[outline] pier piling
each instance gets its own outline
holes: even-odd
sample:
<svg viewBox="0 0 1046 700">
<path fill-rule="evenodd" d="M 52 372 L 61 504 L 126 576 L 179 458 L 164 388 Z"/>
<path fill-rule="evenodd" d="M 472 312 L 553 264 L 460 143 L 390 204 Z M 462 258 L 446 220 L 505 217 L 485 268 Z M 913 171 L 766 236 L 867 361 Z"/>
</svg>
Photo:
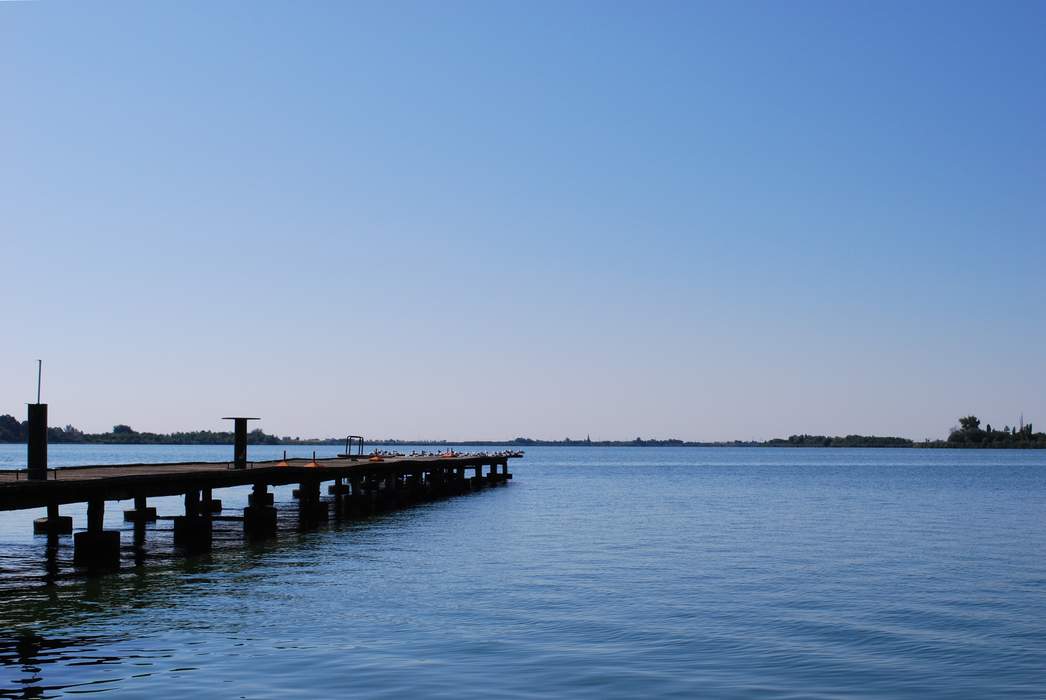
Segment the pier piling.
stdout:
<svg viewBox="0 0 1046 700">
<path fill-rule="evenodd" d="M 52 502 L 47 505 L 47 516 L 43 518 L 38 518 L 34 520 L 34 534 L 59 535 L 67 535 L 72 533 L 73 527 L 73 520 L 71 516 L 60 516 L 58 503 Z"/>
<path fill-rule="evenodd" d="M 87 516 L 87 530 L 74 534 L 74 564 L 92 569 L 119 567 L 120 547 L 120 531 L 104 531 L 104 500 L 96 497 L 88 501 Z"/>
<path fill-rule="evenodd" d="M 209 549 L 212 543 L 213 535 L 212 521 L 209 514 L 202 511 L 201 504 L 201 491 L 194 488 L 185 493 L 185 515 L 174 517 L 174 543 L 191 552 L 202 551 Z"/>
<path fill-rule="evenodd" d="M 134 508 L 129 510 L 124 510 L 124 522 L 155 522 L 157 519 L 157 511 L 155 507 L 147 507 L 147 500 L 145 496 L 137 494 L 134 498 Z"/>
<path fill-rule="evenodd" d="M 309 479 L 302 482 L 299 487 L 299 513 L 302 523 L 306 525 L 316 525 L 328 518 L 328 503 L 320 501 L 320 483 L 318 479 Z"/>
<path fill-rule="evenodd" d="M 220 513 L 222 509 L 222 501 L 219 499 L 213 499 L 212 488 L 205 488 L 202 490 L 201 501 L 201 511 L 204 513 Z"/>
<path fill-rule="evenodd" d="M 277 529 L 277 512 L 273 505 L 274 499 L 273 494 L 267 492 L 267 485 L 261 482 L 253 484 L 252 492 L 249 497 L 249 504 L 243 511 L 243 523 L 245 533 L 252 537 L 265 537 L 275 534 Z"/>
</svg>

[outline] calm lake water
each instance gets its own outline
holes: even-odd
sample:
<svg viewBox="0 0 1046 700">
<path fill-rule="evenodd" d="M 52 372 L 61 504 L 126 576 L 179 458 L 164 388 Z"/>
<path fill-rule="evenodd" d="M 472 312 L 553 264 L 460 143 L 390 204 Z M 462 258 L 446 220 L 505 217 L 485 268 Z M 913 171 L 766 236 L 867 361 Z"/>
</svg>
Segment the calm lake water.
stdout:
<svg viewBox="0 0 1046 700">
<path fill-rule="evenodd" d="M 191 560 L 174 554 L 169 520 L 152 528 L 140 566 L 116 503 L 107 505 L 107 527 L 124 529 L 124 570 L 102 578 L 80 578 L 71 566 L 71 538 L 62 538 L 56 578 L 47 575 L 45 538 L 31 536 L 31 519 L 41 512 L 0 513 L 0 696 L 31 697 L 96 692 L 115 697 L 588 697 L 1046 697 L 1046 452 L 988 451 L 534 447 L 512 465 L 515 481 L 503 487 L 356 522 L 298 533 L 289 486 L 276 490 L 282 529 L 272 542 L 246 547 L 238 522 L 217 523 L 214 552 Z M 51 446 L 51 464 L 229 458 L 231 448 Z M 0 465 L 24 464 L 24 446 L 0 446 Z M 220 491 L 229 513 L 246 504 L 245 488 Z M 174 499 L 154 499 L 162 514 L 177 514 L 182 506 Z M 250 448 L 253 459 L 277 455 L 283 448 Z M 84 524 L 84 508 L 66 507 L 79 528 Z"/>
</svg>

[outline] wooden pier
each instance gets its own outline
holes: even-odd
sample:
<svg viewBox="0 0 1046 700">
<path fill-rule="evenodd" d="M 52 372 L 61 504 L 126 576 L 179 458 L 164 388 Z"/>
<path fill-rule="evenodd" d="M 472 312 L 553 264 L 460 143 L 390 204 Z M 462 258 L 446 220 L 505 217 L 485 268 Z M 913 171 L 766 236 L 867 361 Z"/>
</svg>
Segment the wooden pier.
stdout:
<svg viewBox="0 0 1046 700">
<path fill-rule="evenodd" d="M 72 519 L 59 513 L 61 504 L 87 503 L 87 528 L 74 535 L 74 563 L 92 569 L 119 566 L 120 532 L 103 529 L 105 502 L 131 500 L 135 508 L 125 511 L 124 519 L 135 524 L 135 538 L 144 537 L 144 524 L 157 518 L 156 509 L 148 506 L 148 498 L 183 495 L 185 511 L 174 518 L 174 542 L 191 552 L 210 548 L 213 522 L 222 505 L 215 495 L 218 489 L 251 485 L 252 491 L 242 517 L 245 534 L 250 537 L 267 537 L 276 533 L 276 511 L 270 486 L 297 484 L 298 511 L 303 525 L 313 526 L 329 519 L 331 507 L 339 517 L 359 517 L 506 483 L 512 476 L 508 470 L 508 460 L 520 454 L 508 453 L 453 456 L 386 456 L 377 461 L 368 456 L 247 462 L 237 453 L 235 462 L 138 464 L 71 467 L 35 473 L 35 480 L 28 480 L 26 471 L 0 471 L 0 511 L 47 507 L 47 517 L 34 521 L 35 532 L 53 537 L 72 533 Z M 329 481 L 328 499 L 321 499 L 321 487 Z"/>
</svg>

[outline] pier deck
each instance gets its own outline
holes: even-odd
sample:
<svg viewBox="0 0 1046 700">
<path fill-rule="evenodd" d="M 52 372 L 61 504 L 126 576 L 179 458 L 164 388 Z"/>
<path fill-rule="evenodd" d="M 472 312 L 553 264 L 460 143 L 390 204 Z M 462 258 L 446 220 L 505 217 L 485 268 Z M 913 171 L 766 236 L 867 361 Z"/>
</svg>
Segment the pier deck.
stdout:
<svg viewBox="0 0 1046 700">
<path fill-rule="evenodd" d="M 278 531 L 278 514 L 270 487 L 298 483 L 294 493 L 302 527 L 313 527 L 327 520 L 331 504 L 337 518 L 361 517 L 509 482 L 508 460 L 522 454 L 510 452 L 457 455 L 453 451 L 431 456 L 363 455 L 363 437 L 348 436 L 345 454 L 332 458 L 297 459 L 249 462 L 247 422 L 259 419 L 240 415 L 224 418 L 234 421 L 233 462 L 160 463 L 84 466 L 47 469 L 47 404 L 30 404 L 26 469 L 0 471 L 0 511 L 46 507 L 47 516 L 33 520 L 34 533 L 48 535 L 48 551 L 55 551 L 60 534 L 74 534 L 74 564 L 96 570 L 118 567 L 121 555 L 121 530 L 104 530 L 105 502 L 133 499 L 134 509 L 124 511 L 124 521 L 133 522 L 135 543 L 144 542 L 147 524 L 158 520 L 157 508 L 148 506 L 149 497 L 184 495 L 184 514 L 173 516 L 174 543 L 190 553 L 210 549 L 214 520 L 242 519 L 245 536 L 253 538 L 272 536 Z M 251 491 L 241 516 L 222 516 L 223 504 L 213 493 L 219 488 L 250 486 Z M 86 530 L 74 533 L 73 517 L 60 515 L 61 505 L 86 502 Z M 321 484 L 328 481 L 334 482 L 327 491 L 331 499 L 322 499 Z M 349 448 L 355 443 L 360 452 L 354 456 Z"/>
<path fill-rule="evenodd" d="M 121 556 L 121 531 L 104 529 L 105 502 L 133 499 L 134 509 L 124 511 L 124 520 L 134 523 L 134 542 L 145 541 L 145 524 L 158 520 L 157 508 L 146 505 L 149 497 L 184 495 L 184 514 L 174 516 L 174 542 L 188 553 L 210 549 L 214 520 L 242 519 L 245 535 L 254 538 L 275 535 L 278 519 L 270 486 L 299 484 L 294 492 L 302 527 L 312 527 L 327 520 L 331 503 L 337 518 L 364 516 L 506 483 L 512 478 L 507 462 L 518 454 L 443 456 L 385 456 L 373 462 L 368 456 L 245 462 L 245 450 L 235 450 L 235 462 L 164 463 L 84 466 L 33 472 L 37 478 L 28 480 L 29 471 L 0 471 L 0 511 L 46 507 L 48 516 L 34 520 L 34 531 L 56 544 L 58 535 L 73 533 L 72 517 L 59 514 L 61 504 L 87 503 L 86 530 L 74 534 L 74 563 L 92 570 L 118 568 Z M 214 497 L 216 489 L 249 485 L 253 488 L 241 516 L 221 516 L 222 502 Z M 321 483 L 332 482 L 327 500 L 321 498 Z"/>
<path fill-rule="evenodd" d="M 34 508 L 51 505 L 84 502 L 96 499 L 111 500 L 178 495 L 190 489 L 213 489 L 262 483 L 275 486 L 316 480 L 321 482 L 356 476 L 379 476 L 475 469 L 479 477 L 484 466 L 501 467 L 507 472 L 507 460 L 514 457 L 503 455 L 468 455 L 459 457 L 435 456 L 385 457 L 379 462 L 370 462 L 366 455 L 358 458 L 300 458 L 249 463 L 246 468 L 234 468 L 227 462 L 165 463 L 83 466 L 67 467 L 49 471 L 47 481 L 27 481 L 25 471 L 0 471 L 0 511 Z"/>
</svg>

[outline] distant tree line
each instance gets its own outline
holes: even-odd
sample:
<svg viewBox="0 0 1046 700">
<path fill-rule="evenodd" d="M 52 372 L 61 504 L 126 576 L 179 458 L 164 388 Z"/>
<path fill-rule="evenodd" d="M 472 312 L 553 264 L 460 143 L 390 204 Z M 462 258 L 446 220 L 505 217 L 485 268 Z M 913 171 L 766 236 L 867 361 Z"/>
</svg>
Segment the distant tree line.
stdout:
<svg viewBox="0 0 1046 700">
<path fill-rule="evenodd" d="M 641 437 L 622 441 L 594 441 L 587 437 L 583 440 L 547 440 L 519 437 L 506 441 L 399 440 L 395 439 L 367 440 L 368 445 L 496 446 L 597 446 L 614 447 L 637 446 L 712 447 L 735 446 L 763 447 L 933 447 L 984 448 L 1046 448 L 1046 434 L 1034 432 L 1031 424 L 994 430 L 989 423 L 982 430 L 980 420 L 971 414 L 961 418 L 946 440 L 927 441 L 918 443 L 906 438 L 885 436 L 868 436 L 852 434 L 846 436 L 800 435 L 761 441 L 697 442 L 678 439 L 645 439 Z M 114 444 L 232 444 L 234 437 L 232 432 L 194 431 L 165 434 L 137 431 L 125 424 L 117 424 L 111 432 L 90 434 L 71 426 L 48 428 L 49 443 Z M 343 438 L 307 439 L 270 435 L 258 429 L 248 432 L 248 444 L 333 445 L 343 444 Z M 27 441 L 28 423 L 19 421 L 10 415 L 0 415 L 0 443 L 23 443 Z"/>
<path fill-rule="evenodd" d="M 852 434 L 844 437 L 836 436 L 810 435 L 804 434 L 802 435 L 793 435 L 786 439 L 774 439 L 766 441 L 763 445 L 771 447 L 912 447 L 914 444 L 912 440 L 906 438 L 883 436 L 868 436 Z"/>
<path fill-rule="evenodd" d="M 678 439 L 645 439 L 638 437 L 633 440 L 616 441 L 610 440 L 594 441 L 589 438 L 578 440 L 567 438 L 560 440 L 545 440 L 522 437 L 517 437 L 505 443 L 496 443 L 525 446 L 529 445 L 538 446 L 544 445 L 551 446 L 555 445 L 562 446 L 566 445 L 577 446 L 706 446 L 712 443 L 691 442 Z"/>
<path fill-rule="evenodd" d="M 507 442 L 512 445 L 561 446 L 649 446 L 722 447 L 913 447 L 913 441 L 906 438 L 853 435 L 842 437 L 804 435 L 792 435 L 788 439 L 779 438 L 763 441 L 727 441 L 705 442 L 686 441 L 678 439 L 644 439 L 639 437 L 629 441 L 610 441 L 574 440 L 568 438 L 563 440 L 539 440 L 519 437 Z"/>
<path fill-rule="evenodd" d="M 47 433 L 49 443 L 58 444 L 66 443 L 95 444 L 232 444 L 234 434 L 230 432 L 198 431 L 165 433 L 139 432 L 124 424 L 118 424 L 108 433 L 88 434 L 68 424 L 65 428 L 49 427 Z M 0 415 L 0 443 L 26 443 L 28 435 L 28 421 L 20 422 L 11 415 Z M 260 430 L 253 430 L 248 433 L 248 444 L 281 444 L 281 438 L 267 434 Z"/>
</svg>

